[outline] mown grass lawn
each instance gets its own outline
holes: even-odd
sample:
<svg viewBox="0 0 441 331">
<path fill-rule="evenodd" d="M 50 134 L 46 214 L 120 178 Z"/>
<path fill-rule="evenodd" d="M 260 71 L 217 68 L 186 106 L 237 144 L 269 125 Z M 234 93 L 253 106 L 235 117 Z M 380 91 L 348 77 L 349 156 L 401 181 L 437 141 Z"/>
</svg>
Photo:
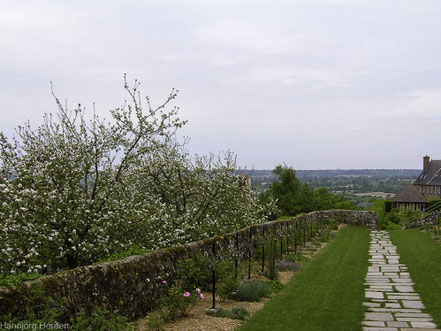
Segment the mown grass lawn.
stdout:
<svg viewBox="0 0 441 331">
<path fill-rule="evenodd" d="M 321 252 L 297 275 L 291 281 L 280 294 L 266 304 L 264 308 L 256 313 L 246 324 L 238 329 L 242 331 L 249 330 L 312 330 L 316 331 L 323 330 L 360 330 L 365 310 L 362 304 L 365 293 L 363 284 L 368 268 L 369 229 L 349 226 L 342 229 L 334 240 Z"/>
<path fill-rule="evenodd" d="M 411 277 L 415 283 L 415 290 L 419 293 L 426 308 L 426 312 L 430 314 L 433 318 L 435 323 L 441 327 L 441 245 L 425 233 L 415 230 L 398 231 L 390 231 L 392 241 L 397 247 L 398 253 L 401 258 L 401 262 L 407 265 Z"/>
</svg>

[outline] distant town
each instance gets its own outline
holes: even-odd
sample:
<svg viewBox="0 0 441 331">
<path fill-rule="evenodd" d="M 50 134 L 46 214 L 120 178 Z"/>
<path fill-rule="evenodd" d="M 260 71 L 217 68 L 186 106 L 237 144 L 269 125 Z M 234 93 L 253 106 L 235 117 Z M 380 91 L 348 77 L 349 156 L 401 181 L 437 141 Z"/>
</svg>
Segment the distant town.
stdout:
<svg viewBox="0 0 441 331">
<path fill-rule="evenodd" d="M 299 180 L 307 183 L 313 188 L 326 187 L 330 192 L 343 195 L 352 201 L 362 206 L 366 205 L 374 198 L 388 199 L 393 197 L 410 183 L 414 182 L 417 177 L 421 173 L 421 169 L 351 169 L 347 170 L 337 169 L 330 169 L 328 170 L 296 170 L 296 175 Z M 264 191 L 269 188 L 272 182 L 277 180 L 277 176 L 270 170 L 256 170 L 249 170 L 244 172 L 251 177 L 251 184 L 260 191 Z"/>
</svg>

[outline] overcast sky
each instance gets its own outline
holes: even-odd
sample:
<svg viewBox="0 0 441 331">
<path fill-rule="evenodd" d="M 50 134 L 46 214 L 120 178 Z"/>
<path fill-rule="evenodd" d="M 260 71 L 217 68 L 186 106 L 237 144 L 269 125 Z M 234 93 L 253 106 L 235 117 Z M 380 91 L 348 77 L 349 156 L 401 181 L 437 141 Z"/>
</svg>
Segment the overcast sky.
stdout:
<svg viewBox="0 0 441 331">
<path fill-rule="evenodd" d="M 56 95 L 72 107 L 80 103 L 90 110 L 94 101 L 99 115 L 110 118 L 109 110 L 120 106 L 127 97 L 123 89 L 123 74 L 127 73 L 130 80 L 140 79 L 142 92 L 151 98 L 153 104 L 160 104 L 174 87 L 180 91 L 175 104 L 181 108 L 179 117 L 190 120 L 180 134 L 190 137 L 189 151 L 200 154 L 228 149 L 237 153 L 240 166 L 258 169 L 270 169 L 283 162 L 298 169 L 363 168 L 421 168 L 424 154 L 441 160 L 441 0 L 400 1 L 314 0 L 281 1 L 233 0 L 160 0 L 52 1 L 0 0 L 0 130 L 11 136 L 14 128 L 29 119 L 34 126 L 40 125 L 43 113 L 57 111 L 48 82 L 53 81 Z"/>
</svg>

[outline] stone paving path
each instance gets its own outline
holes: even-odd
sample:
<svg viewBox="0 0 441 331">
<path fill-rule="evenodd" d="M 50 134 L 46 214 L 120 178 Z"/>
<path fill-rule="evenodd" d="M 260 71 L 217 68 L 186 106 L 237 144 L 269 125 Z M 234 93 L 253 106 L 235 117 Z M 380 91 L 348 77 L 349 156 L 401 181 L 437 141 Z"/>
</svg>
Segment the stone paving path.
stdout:
<svg viewBox="0 0 441 331">
<path fill-rule="evenodd" d="M 369 254 L 371 255 L 370 264 L 366 278 L 366 301 L 362 304 L 368 307 L 363 324 L 363 330 L 369 331 L 384 330 L 394 331 L 403 330 L 428 330 L 432 331 L 439 330 L 429 314 L 424 313 L 424 306 L 418 294 L 414 290 L 413 286 L 414 284 L 409 274 L 405 265 L 400 263 L 396 248 L 390 240 L 389 235 L 386 231 L 371 231 L 371 241 Z"/>
</svg>

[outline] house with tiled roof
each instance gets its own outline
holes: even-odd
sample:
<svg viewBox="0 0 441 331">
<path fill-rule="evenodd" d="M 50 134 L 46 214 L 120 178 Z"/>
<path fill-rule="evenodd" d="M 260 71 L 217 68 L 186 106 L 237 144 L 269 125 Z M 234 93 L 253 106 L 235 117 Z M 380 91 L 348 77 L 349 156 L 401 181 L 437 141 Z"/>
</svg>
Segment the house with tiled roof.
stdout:
<svg viewBox="0 0 441 331">
<path fill-rule="evenodd" d="M 392 199 L 396 208 L 404 209 L 411 208 L 415 210 L 425 210 L 429 203 L 429 199 L 440 198 L 441 196 L 441 160 L 431 160 L 429 156 L 426 155 L 423 159 L 423 170 L 414 183 L 407 186 Z"/>
</svg>

